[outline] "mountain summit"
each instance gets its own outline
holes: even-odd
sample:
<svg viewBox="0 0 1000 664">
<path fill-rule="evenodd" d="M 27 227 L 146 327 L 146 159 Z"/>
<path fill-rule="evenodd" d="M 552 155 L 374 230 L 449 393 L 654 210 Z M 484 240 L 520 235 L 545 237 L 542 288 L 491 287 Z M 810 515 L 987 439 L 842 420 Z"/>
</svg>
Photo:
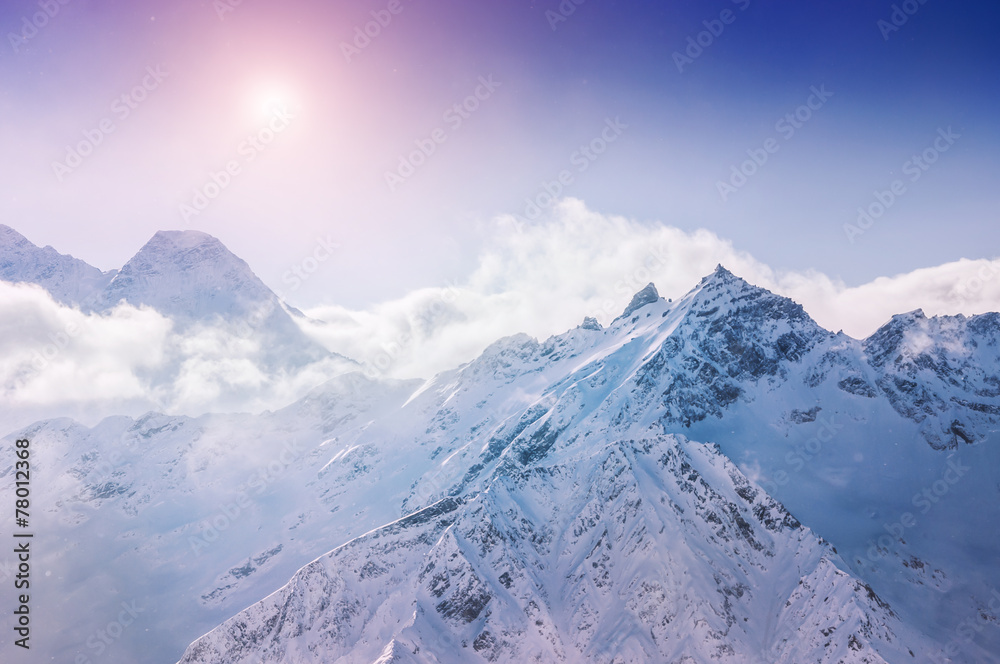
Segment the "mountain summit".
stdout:
<svg viewBox="0 0 1000 664">
<path fill-rule="evenodd" d="M 653 283 L 649 283 L 648 285 L 634 295 L 632 299 L 620 317 L 621 318 L 626 318 L 636 311 L 644 306 L 657 302 L 660 298 L 658 292 Z"/>
<path fill-rule="evenodd" d="M 11 227 L 0 224 L 0 281 L 33 283 L 42 286 L 58 301 L 67 305 L 80 304 L 95 296 L 115 275 L 114 271 L 104 272 L 77 258 L 59 253 L 49 245 L 41 249 Z"/>
<path fill-rule="evenodd" d="M 122 301 L 137 306 L 150 306 L 167 315 L 189 320 L 205 319 L 217 315 L 225 317 L 244 317 L 253 314 L 262 306 L 275 306 L 278 298 L 254 273 L 247 263 L 231 252 L 215 237 L 199 231 L 159 231 L 126 264 L 105 289 L 103 297 L 106 306 L 111 307 Z"/>
</svg>

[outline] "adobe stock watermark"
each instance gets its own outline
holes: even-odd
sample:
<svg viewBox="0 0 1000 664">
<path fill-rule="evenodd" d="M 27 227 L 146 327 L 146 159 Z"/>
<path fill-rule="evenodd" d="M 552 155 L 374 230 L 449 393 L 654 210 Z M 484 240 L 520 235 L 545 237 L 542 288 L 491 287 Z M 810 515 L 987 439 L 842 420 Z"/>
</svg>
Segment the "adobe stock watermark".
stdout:
<svg viewBox="0 0 1000 664">
<path fill-rule="evenodd" d="M 145 612 L 145 608 L 138 606 L 135 599 L 130 602 L 121 602 L 122 609 L 115 620 L 110 621 L 105 627 L 89 635 L 85 642 L 86 647 L 93 652 L 93 657 L 100 657 L 116 642 L 120 639 L 127 628 L 137 621 L 140 614 Z M 92 660 L 85 654 L 78 652 L 72 663 L 77 664 L 92 664 Z"/>
<path fill-rule="evenodd" d="M 587 0 L 562 0 L 557 7 L 558 11 L 546 10 L 545 17 L 553 31 L 557 30 L 559 24 L 567 21 L 576 11 L 578 7 L 584 4 Z"/>
<path fill-rule="evenodd" d="M 110 134 L 114 133 L 118 127 L 115 120 L 110 117 L 105 117 L 97 123 L 96 127 L 82 131 L 83 139 L 74 145 L 66 145 L 66 157 L 62 162 L 52 162 L 53 172 L 60 183 L 82 165 L 85 160 L 94 153 Z M 145 75 L 140 83 L 111 102 L 110 111 L 118 122 L 123 122 L 156 90 L 169 75 L 161 66 L 147 66 Z"/>
<path fill-rule="evenodd" d="M 849 242 L 853 245 L 857 238 L 872 228 L 877 221 L 908 191 L 906 182 L 902 179 L 895 179 L 886 190 L 876 190 L 873 194 L 875 200 L 870 204 L 858 208 L 858 217 L 855 224 L 844 224 L 843 229 Z M 919 154 L 914 155 L 901 166 L 902 173 L 908 176 L 909 183 L 916 183 L 939 160 L 940 156 L 952 148 L 961 135 L 954 133 L 950 126 L 946 129 L 938 128 L 938 134 L 931 145 Z"/>
<path fill-rule="evenodd" d="M 289 286 L 293 292 L 297 290 L 316 273 L 320 266 L 332 258 L 340 245 L 334 242 L 331 235 L 324 237 L 317 238 L 312 252 L 286 270 L 282 276 L 282 282 Z M 284 299 L 284 295 L 279 295 L 280 299 Z"/>
<path fill-rule="evenodd" d="M 914 507 L 920 509 L 921 514 L 928 514 L 938 502 L 951 492 L 952 488 L 971 470 L 970 466 L 963 465 L 959 459 L 949 458 L 947 466 L 942 474 L 941 478 L 912 496 L 911 503 Z M 894 523 L 884 523 L 883 527 L 888 533 L 870 541 L 866 554 L 870 561 L 875 562 L 884 557 L 896 542 L 902 540 L 905 533 L 908 529 L 915 527 L 918 523 L 914 514 L 910 512 L 904 512 Z"/>
<path fill-rule="evenodd" d="M 525 199 L 525 206 L 518 217 L 514 218 L 515 229 L 519 233 L 523 232 L 524 220 L 534 221 L 541 217 L 544 210 L 553 206 L 566 189 L 575 182 L 575 174 L 582 174 L 607 151 L 610 146 L 618 140 L 629 126 L 617 116 L 613 119 L 607 118 L 601 131 L 590 141 L 578 147 L 569 157 L 570 168 L 562 169 L 552 181 L 543 180 L 540 184 L 540 192 Z"/>
<path fill-rule="evenodd" d="M 40 373 L 61 355 L 75 338 L 82 332 L 75 323 L 71 321 L 64 325 L 60 331 L 52 332 L 48 334 L 44 344 L 40 349 L 33 352 L 28 369 L 24 371 L 18 376 L 17 381 L 19 387 L 24 387 L 33 376 Z M 89 295 L 79 303 L 80 309 L 85 312 L 100 304 L 102 295 L 99 291 Z"/>
<path fill-rule="evenodd" d="M 901 4 L 892 4 L 892 11 L 888 20 L 884 19 L 879 19 L 876 24 L 883 37 L 884 41 L 888 41 L 892 34 L 899 31 L 908 21 L 929 0 L 904 0 Z"/>
<path fill-rule="evenodd" d="M 278 109 L 274 109 L 267 125 L 241 142 L 237 148 L 237 153 L 244 160 L 230 159 L 222 169 L 211 173 L 208 182 L 195 189 L 190 203 L 180 203 L 179 208 L 180 215 L 185 222 L 205 211 L 213 201 L 221 195 L 241 173 L 244 165 L 253 161 L 271 145 L 278 135 L 287 130 L 295 116 L 285 107 Z"/>
<path fill-rule="evenodd" d="M 745 152 L 749 158 L 738 165 L 732 165 L 728 181 L 717 180 L 716 187 L 722 201 L 727 203 L 730 196 L 746 185 L 751 178 L 780 150 L 781 144 L 776 136 L 764 140 L 762 147 L 749 149 Z M 792 139 L 801 128 L 821 109 L 834 94 L 823 85 L 811 87 L 809 96 L 804 103 L 777 121 L 774 128 L 778 135 L 786 142 Z"/>
<path fill-rule="evenodd" d="M 727 26 L 735 22 L 737 15 L 732 9 L 726 8 L 720 13 L 718 18 L 710 19 L 701 22 L 706 29 L 687 37 L 687 46 L 683 52 L 676 51 L 671 55 L 679 73 L 684 73 L 685 66 L 693 64 L 723 33 Z M 737 5 L 740 11 L 744 11 L 751 5 L 751 0 L 730 0 L 733 4 Z"/>
<path fill-rule="evenodd" d="M 790 476 L 803 470 L 808 462 L 820 454 L 825 444 L 831 442 L 838 434 L 844 425 L 835 423 L 836 415 L 832 415 L 828 418 L 824 417 L 819 419 L 820 426 L 813 436 L 806 440 L 801 446 L 797 446 L 785 455 L 784 459 L 787 469 L 781 469 L 774 473 L 773 479 L 762 479 L 757 482 L 767 493 L 773 496 L 779 487 L 786 485 L 790 480 Z"/>
<path fill-rule="evenodd" d="M 330 236 L 316 238 L 312 252 L 293 264 L 282 275 L 282 281 L 291 287 L 292 292 L 296 291 L 319 270 L 320 266 L 330 260 L 340 247 Z M 238 337 L 244 339 L 250 338 L 269 318 L 277 308 L 273 303 L 268 302 L 255 308 L 249 317 L 238 321 L 233 333 Z M 279 300 L 286 301 L 287 297 L 285 292 L 275 286 L 272 290 Z"/>
<path fill-rule="evenodd" d="M 928 658 L 936 664 L 945 664 L 961 653 L 961 646 L 972 642 L 977 634 L 981 633 L 987 625 L 997 622 L 1000 615 L 1000 590 L 993 588 L 986 608 L 977 610 L 975 618 L 962 620 L 955 629 L 954 634 L 940 655 L 928 651 Z"/>
<path fill-rule="evenodd" d="M 242 4 L 244 0 L 213 0 L 213 7 L 220 21 L 224 21 L 226 14 L 233 12 Z"/>
<path fill-rule="evenodd" d="M 31 17 L 23 16 L 19 33 L 9 32 L 8 39 L 15 54 L 20 52 L 21 48 L 27 45 L 28 41 L 38 35 L 40 30 L 47 26 L 51 20 L 61 11 L 62 6 L 68 5 L 71 0 L 41 0 L 37 3 L 41 11 L 35 12 Z"/>
<path fill-rule="evenodd" d="M 366 362 L 363 371 L 364 375 L 370 379 L 375 379 L 387 373 L 393 365 L 407 350 L 411 349 L 416 341 L 412 332 L 406 331 L 398 334 L 393 342 L 381 343 L 381 349 L 370 362 Z M 435 314 L 454 304 L 458 299 L 460 292 L 457 286 L 453 282 L 448 282 L 443 292 L 439 293 L 426 313 Z"/>
<path fill-rule="evenodd" d="M 214 543 L 218 540 L 221 535 L 235 524 L 245 512 L 255 504 L 250 492 L 257 497 L 262 496 L 269 486 L 282 477 L 287 470 L 305 451 L 300 443 L 294 441 L 285 445 L 279 457 L 251 474 L 246 481 L 237 487 L 232 502 L 221 505 L 214 514 L 200 523 L 200 533 L 189 537 L 189 544 L 195 556 L 199 556 Z"/>
<path fill-rule="evenodd" d="M 992 281 L 1000 272 L 1000 268 L 997 267 L 998 257 L 993 257 L 988 265 L 984 265 L 980 267 L 975 276 L 964 280 L 956 286 L 955 300 L 959 306 L 972 302 L 977 295 L 982 291 L 986 284 Z"/>
<path fill-rule="evenodd" d="M 370 14 L 373 20 L 367 22 L 362 26 L 356 26 L 354 30 L 354 39 L 350 42 L 340 42 L 340 50 L 349 64 L 353 58 L 358 55 L 372 43 L 374 39 L 379 37 L 384 29 L 389 27 L 395 17 L 402 13 L 405 8 L 400 0 L 389 0 L 384 9 L 372 10 Z"/>
<path fill-rule="evenodd" d="M 623 274 L 621 279 L 617 280 L 613 286 L 615 293 L 626 296 L 634 295 L 648 284 L 654 281 L 655 276 L 670 264 L 669 247 L 662 245 L 651 245 L 641 264 L 629 272 Z M 608 298 L 602 301 L 600 305 L 589 311 L 583 322 L 592 329 L 598 328 L 601 320 L 612 320 L 623 311 L 623 307 L 620 301 Z"/>
<path fill-rule="evenodd" d="M 503 84 L 494 80 L 492 74 L 486 77 L 480 76 L 476 87 L 469 96 L 445 110 L 441 118 L 449 129 L 439 127 L 430 132 L 428 137 L 415 140 L 416 149 L 406 155 L 400 155 L 396 171 L 386 171 L 384 177 L 390 192 L 395 192 L 397 188 L 416 173 L 448 138 L 450 133 L 459 130 L 463 125 L 496 91 Z"/>
</svg>

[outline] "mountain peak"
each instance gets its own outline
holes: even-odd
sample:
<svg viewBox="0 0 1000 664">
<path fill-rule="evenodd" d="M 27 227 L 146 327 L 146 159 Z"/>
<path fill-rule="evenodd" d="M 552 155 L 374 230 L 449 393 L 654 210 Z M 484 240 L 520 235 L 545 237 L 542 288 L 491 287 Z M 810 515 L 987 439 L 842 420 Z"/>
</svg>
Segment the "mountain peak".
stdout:
<svg viewBox="0 0 1000 664">
<path fill-rule="evenodd" d="M 220 240 L 209 234 L 201 231 L 193 230 L 161 230 L 156 232 L 146 246 L 161 247 L 175 247 L 179 249 L 190 249 L 204 245 L 214 245 L 223 246 Z"/>
<path fill-rule="evenodd" d="M 728 270 L 722 264 L 718 264 L 712 273 L 704 277 L 701 281 L 701 285 L 711 285 L 733 287 L 733 286 L 740 287 L 748 286 L 753 287 L 747 281 Z"/>
<path fill-rule="evenodd" d="M 658 292 L 653 283 L 649 283 L 648 285 L 634 295 L 631 301 L 619 318 L 625 318 L 629 316 L 637 310 L 649 304 L 657 302 L 660 298 Z"/>
<path fill-rule="evenodd" d="M 78 305 L 86 302 L 101 290 L 115 273 L 105 273 L 81 260 L 58 252 L 50 246 L 40 248 L 13 228 L 0 223 L 0 280 L 17 283 L 22 282 L 36 284 L 43 287 L 59 302 L 69 305 Z"/>
<path fill-rule="evenodd" d="M 246 262 L 234 254 L 219 239 L 199 231 L 158 231 L 126 264 L 105 291 L 105 304 L 112 306 L 123 300 L 136 306 L 149 305 L 166 314 L 198 319 L 217 313 L 225 317 L 247 315 L 264 303 L 274 305 L 278 298 L 257 276 Z"/>
</svg>

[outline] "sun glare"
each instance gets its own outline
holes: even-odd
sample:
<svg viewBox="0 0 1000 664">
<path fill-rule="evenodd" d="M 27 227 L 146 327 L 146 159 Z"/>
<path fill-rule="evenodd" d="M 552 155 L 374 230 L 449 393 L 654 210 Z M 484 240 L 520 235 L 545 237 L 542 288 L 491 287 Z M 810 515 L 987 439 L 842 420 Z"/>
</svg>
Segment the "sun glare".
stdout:
<svg viewBox="0 0 1000 664">
<path fill-rule="evenodd" d="M 293 109 L 295 105 L 295 97 L 287 88 L 280 86 L 259 87 L 252 95 L 248 103 L 250 119 L 257 123 L 265 121 L 274 116 L 276 113 Z"/>
</svg>

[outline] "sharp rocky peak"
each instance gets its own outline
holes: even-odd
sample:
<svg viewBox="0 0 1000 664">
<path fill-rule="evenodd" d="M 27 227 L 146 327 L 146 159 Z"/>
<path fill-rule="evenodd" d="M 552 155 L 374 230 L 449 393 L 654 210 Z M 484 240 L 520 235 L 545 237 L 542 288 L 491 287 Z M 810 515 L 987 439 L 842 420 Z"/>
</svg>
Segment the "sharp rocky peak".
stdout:
<svg viewBox="0 0 1000 664">
<path fill-rule="evenodd" d="M 653 283 L 650 283 L 634 295 L 631 301 L 619 318 L 626 318 L 636 311 L 649 304 L 657 302 L 660 298 L 658 291 Z"/>
<path fill-rule="evenodd" d="M 698 287 L 703 290 L 728 290 L 735 293 L 756 289 L 757 290 L 764 290 L 751 284 L 742 278 L 734 274 L 719 263 L 713 272 L 707 276 L 703 277 Z"/>
<path fill-rule="evenodd" d="M 720 264 L 713 273 L 703 278 L 697 287 L 690 292 L 686 298 L 690 303 L 690 311 L 696 319 L 711 321 L 734 314 L 744 317 L 776 320 L 782 318 L 799 324 L 806 323 L 809 328 L 819 327 L 805 311 L 801 305 L 786 297 L 774 293 L 764 288 L 754 285 L 735 275 Z"/>
</svg>

